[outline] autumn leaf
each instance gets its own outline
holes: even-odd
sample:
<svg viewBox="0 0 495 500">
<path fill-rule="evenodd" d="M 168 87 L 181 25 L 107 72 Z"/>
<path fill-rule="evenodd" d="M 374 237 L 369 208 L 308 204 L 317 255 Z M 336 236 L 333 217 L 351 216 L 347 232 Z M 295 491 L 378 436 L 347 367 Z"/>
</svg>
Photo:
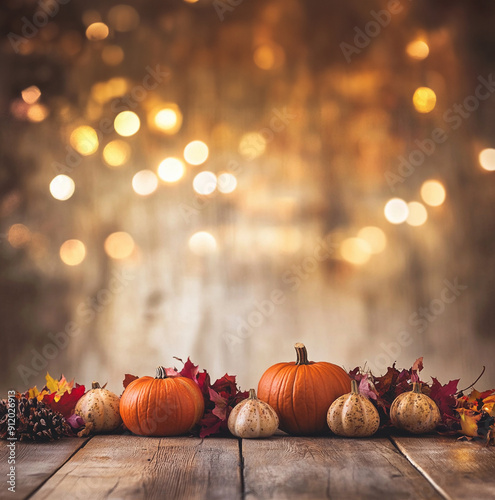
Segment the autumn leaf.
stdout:
<svg viewBox="0 0 495 500">
<path fill-rule="evenodd" d="M 359 383 L 359 393 L 369 398 L 370 399 L 376 400 L 377 399 L 377 395 L 376 390 L 372 387 L 370 382 L 368 378 L 368 374 L 363 374 Z"/>
<path fill-rule="evenodd" d="M 219 395 L 214 389 L 210 388 L 209 389 L 210 400 L 216 405 L 212 411 L 213 415 L 217 416 L 220 420 L 225 420 L 227 416 L 227 410 L 228 402 L 226 398 Z"/>
<path fill-rule="evenodd" d="M 423 357 L 419 357 L 414 363 L 412 367 L 412 371 L 418 371 L 416 372 L 422 371 L 423 367 Z"/>
<path fill-rule="evenodd" d="M 481 414 L 475 412 L 464 408 L 462 408 L 455 410 L 459 413 L 460 417 L 462 433 L 467 436 L 474 437 L 478 437 L 478 423 L 481 418 Z"/>
<path fill-rule="evenodd" d="M 442 419 L 445 423 L 446 417 L 454 417 L 453 409 L 456 405 L 456 400 L 455 396 L 457 389 L 459 379 L 449 381 L 447 384 L 443 385 L 434 377 L 432 377 L 433 384 L 432 384 L 429 396 L 435 401 L 442 415 Z"/>
<path fill-rule="evenodd" d="M 57 392 L 49 395 L 44 395 L 43 402 L 47 404 L 52 410 L 57 411 L 67 418 L 72 414 L 78 400 L 84 395 L 85 391 L 85 386 L 77 384 L 76 383 L 76 387 L 71 390 L 66 392 L 61 396 L 57 396 Z"/>
<path fill-rule="evenodd" d="M 124 389 L 127 388 L 128 385 L 135 380 L 139 378 L 140 377 L 129 374 L 125 374 L 125 376 L 123 382 Z"/>
<path fill-rule="evenodd" d="M 197 377 L 199 370 L 199 366 L 192 363 L 188 357 L 187 361 L 185 363 L 183 368 L 180 372 L 180 376 L 186 377 L 191 379 L 195 381 L 197 384 Z"/>
</svg>

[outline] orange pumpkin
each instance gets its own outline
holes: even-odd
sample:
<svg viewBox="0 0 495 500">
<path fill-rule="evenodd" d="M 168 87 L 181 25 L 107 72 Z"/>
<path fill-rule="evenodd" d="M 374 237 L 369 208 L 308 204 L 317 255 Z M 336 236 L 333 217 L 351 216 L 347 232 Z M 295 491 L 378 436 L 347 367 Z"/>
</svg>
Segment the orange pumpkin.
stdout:
<svg viewBox="0 0 495 500">
<path fill-rule="evenodd" d="M 198 386 L 193 380 L 183 377 L 167 377 L 163 367 L 157 367 L 156 377 L 145 376 L 131 382 L 127 387 L 121 397 L 120 404 L 120 413 L 123 421 L 127 428 L 135 434 L 149 436 L 174 436 L 184 434 L 200 421 L 204 411 L 204 402 L 202 394 Z"/>
<path fill-rule="evenodd" d="M 262 376 L 258 388 L 258 398 L 274 408 L 280 419 L 280 429 L 293 435 L 309 435 L 323 432 L 327 427 L 326 418 L 328 410 L 333 401 L 342 395 L 350 392 L 351 386 L 350 378 L 344 370 L 338 366 L 327 362 L 309 362 L 305 345 L 296 342 L 295 347 L 297 355 L 297 362 L 278 363 L 269 368 Z"/>
</svg>

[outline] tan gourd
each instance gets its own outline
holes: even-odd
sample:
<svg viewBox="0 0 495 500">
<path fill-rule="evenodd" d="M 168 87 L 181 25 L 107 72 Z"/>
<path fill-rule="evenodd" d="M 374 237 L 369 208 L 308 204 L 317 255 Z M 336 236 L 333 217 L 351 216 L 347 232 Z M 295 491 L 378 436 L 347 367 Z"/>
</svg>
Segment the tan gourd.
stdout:
<svg viewBox="0 0 495 500">
<path fill-rule="evenodd" d="M 268 404 L 258 399 L 254 389 L 250 389 L 248 398 L 242 401 L 233 408 L 228 420 L 228 428 L 233 435 L 242 438 L 259 438 L 268 437 L 274 434 L 278 427 L 279 423 L 278 417 L 274 409 Z"/>
<path fill-rule="evenodd" d="M 78 401 L 75 408 L 75 414 L 81 416 L 87 425 L 89 424 L 91 432 L 96 433 L 110 432 L 115 430 L 121 425 L 122 421 L 120 415 L 119 408 L 120 398 L 112 392 L 100 386 L 97 382 L 92 382 L 92 389 L 86 392 Z"/>
<path fill-rule="evenodd" d="M 393 425 L 398 428 L 417 434 L 426 433 L 434 430 L 441 421 L 441 417 L 440 412 L 435 402 L 429 397 L 421 392 L 421 384 L 418 382 L 414 382 L 412 391 L 400 394 L 393 402 L 390 409 L 390 417 Z"/>
<path fill-rule="evenodd" d="M 367 397 L 359 393 L 357 382 L 354 380 L 351 381 L 351 393 L 346 394 L 341 396 L 334 401 L 330 407 L 327 414 L 327 422 L 332 432 L 340 436 L 351 437 L 365 437 L 373 435 L 378 429 L 380 422 L 380 418 L 377 410 Z"/>
</svg>

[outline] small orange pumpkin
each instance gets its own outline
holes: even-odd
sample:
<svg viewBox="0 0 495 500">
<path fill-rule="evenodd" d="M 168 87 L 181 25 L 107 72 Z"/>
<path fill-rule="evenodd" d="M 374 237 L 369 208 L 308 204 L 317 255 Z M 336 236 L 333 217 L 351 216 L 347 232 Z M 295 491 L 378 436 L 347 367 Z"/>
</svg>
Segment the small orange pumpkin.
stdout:
<svg viewBox="0 0 495 500">
<path fill-rule="evenodd" d="M 351 386 L 350 378 L 344 370 L 338 366 L 327 362 L 316 362 L 308 361 L 307 351 L 304 345 L 300 343 L 296 343 L 297 362 L 277 363 L 264 372 L 258 386 L 258 398 L 267 403 L 275 410 L 280 420 L 280 429 L 293 435 L 309 435 L 322 432 L 327 429 L 327 411 L 335 399 L 344 394 L 350 392 Z"/>
<path fill-rule="evenodd" d="M 138 435 L 153 436 L 174 436 L 184 434 L 200 421 L 204 411 L 204 402 L 202 394 L 198 386 L 193 380 L 183 377 L 167 377 L 163 367 L 157 367 L 156 377 L 145 376 L 131 382 L 127 387 L 121 397 L 120 404 L 120 412 L 123 422 L 130 431 Z"/>
</svg>

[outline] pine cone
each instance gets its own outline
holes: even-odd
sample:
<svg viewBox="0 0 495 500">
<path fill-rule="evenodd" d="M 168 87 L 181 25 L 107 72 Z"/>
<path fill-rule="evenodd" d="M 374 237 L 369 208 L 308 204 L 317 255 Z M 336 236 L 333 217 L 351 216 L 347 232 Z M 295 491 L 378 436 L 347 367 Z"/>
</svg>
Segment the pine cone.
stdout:
<svg viewBox="0 0 495 500">
<path fill-rule="evenodd" d="M 73 436 L 71 428 L 62 415 L 48 407 L 45 403 L 39 401 L 35 398 L 29 398 L 24 395 L 17 394 L 17 404 L 16 419 L 16 437 L 21 441 L 25 440 L 40 441 L 49 441 L 60 438 L 64 436 Z M 0 437 L 5 438 L 7 427 L 7 408 L 6 401 L 0 401 Z"/>
<path fill-rule="evenodd" d="M 0 400 L 0 439 L 6 439 L 7 435 L 7 417 L 8 419 L 7 410 L 7 400 Z"/>
</svg>

